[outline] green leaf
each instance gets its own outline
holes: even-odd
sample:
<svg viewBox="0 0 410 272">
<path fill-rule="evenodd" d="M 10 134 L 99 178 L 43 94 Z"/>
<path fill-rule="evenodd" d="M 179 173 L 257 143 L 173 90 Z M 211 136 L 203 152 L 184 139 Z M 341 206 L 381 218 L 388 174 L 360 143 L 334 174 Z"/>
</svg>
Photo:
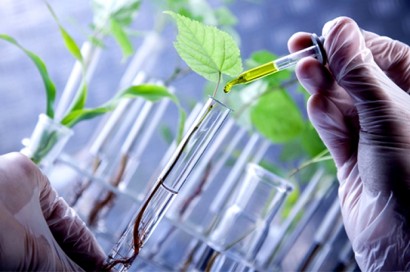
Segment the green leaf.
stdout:
<svg viewBox="0 0 410 272">
<path fill-rule="evenodd" d="M 302 94 L 303 94 L 305 101 L 307 102 L 311 95 L 310 94 L 301 84 L 298 84 L 297 89 L 298 92 Z"/>
<path fill-rule="evenodd" d="M 164 86 L 149 84 L 144 84 L 140 85 L 132 86 L 120 93 L 120 98 L 133 98 L 138 96 L 150 101 L 155 102 L 163 98 L 169 98 L 175 103 L 178 108 L 179 116 L 177 136 L 177 140 L 178 144 L 181 140 L 183 135 L 184 126 L 186 118 L 186 114 L 184 110 L 181 106 L 176 96 L 168 91 L 168 89 Z"/>
<path fill-rule="evenodd" d="M 174 45 L 178 53 L 191 69 L 207 79 L 211 81 L 217 82 L 222 74 L 234 77 L 238 75 L 242 70 L 242 64 L 240 56 L 240 52 L 233 38 L 228 34 L 214 27 L 205 25 L 197 21 L 195 21 L 181 15 L 171 12 L 165 12 L 173 17 L 176 21 L 178 29 L 178 33 L 176 41 Z"/>
<path fill-rule="evenodd" d="M 266 50 L 260 50 L 252 53 L 249 59 L 246 60 L 246 65 L 248 68 L 252 68 L 271 61 L 277 58 L 278 57 L 274 54 Z"/>
<path fill-rule="evenodd" d="M 298 161 L 306 158 L 306 152 L 302 146 L 301 141 L 302 136 L 303 138 L 303 133 L 301 136 L 296 139 L 287 142 L 282 144 L 281 147 L 280 160 L 286 162 Z"/>
<path fill-rule="evenodd" d="M 217 19 L 218 23 L 218 26 L 231 26 L 236 25 L 238 21 L 236 17 L 228 8 L 224 7 L 221 7 L 215 10 L 215 15 Z"/>
<path fill-rule="evenodd" d="M 275 143 L 288 141 L 298 136 L 303 131 L 304 123 L 301 115 L 296 105 L 286 91 L 282 90 L 275 90 L 260 97 L 258 102 L 251 110 L 251 120 L 257 130 L 268 139 Z"/>
<path fill-rule="evenodd" d="M 133 47 L 131 42 L 128 36 L 125 32 L 123 28 L 115 19 L 111 19 L 111 32 L 114 38 L 120 47 L 122 51 L 122 53 L 125 58 L 128 57 L 133 54 Z"/>
<path fill-rule="evenodd" d="M 21 46 L 15 39 L 5 34 L 0 34 L 0 39 L 4 40 L 16 46 L 20 49 L 33 61 L 41 76 L 45 86 L 46 94 L 46 115 L 53 119 L 54 117 L 54 103 L 56 94 L 56 90 L 55 86 L 48 73 L 46 66 L 39 56 Z"/>
<path fill-rule="evenodd" d="M 176 103 L 177 104 L 179 103 L 177 99 L 173 94 L 169 92 L 165 86 L 150 84 L 142 84 L 140 85 L 136 85 L 128 87 L 128 88 L 121 92 L 115 97 L 118 98 L 128 98 L 141 97 L 152 102 L 155 102 L 165 97 L 170 99 Z"/>
<path fill-rule="evenodd" d="M 103 40 L 100 38 L 96 37 L 92 35 L 89 35 L 88 38 L 93 45 L 97 47 L 103 48 L 107 48 L 106 47 Z"/>
<path fill-rule="evenodd" d="M 182 139 L 185 125 L 186 119 L 186 113 L 181 106 L 178 106 L 179 116 L 178 126 L 177 137 L 177 143 L 180 143 Z"/>
<path fill-rule="evenodd" d="M 78 61 L 83 62 L 83 59 L 80 48 L 74 40 L 64 28 L 61 24 L 59 20 L 51 6 L 47 3 L 46 4 L 47 6 L 54 19 L 58 25 L 59 29 L 65 45 L 66 47 L 69 51 Z"/>
<path fill-rule="evenodd" d="M 173 94 L 169 93 L 166 87 L 157 85 L 149 84 L 139 85 L 131 86 L 123 91 L 118 93 L 114 98 L 110 100 L 100 107 L 92 109 L 83 109 L 79 107 L 73 109 L 65 116 L 61 122 L 64 126 L 72 127 L 79 122 L 84 120 L 93 118 L 113 110 L 117 105 L 121 99 L 126 98 L 132 98 L 141 97 L 145 99 L 150 101 L 155 102 L 165 97 L 169 98 L 174 101 L 178 102 L 176 98 Z"/>
<path fill-rule="evenodd" d="M 99 30 L 103 30 L 108 31 L 110 27 L 107 25 L 111 20 L 115 20 L 119 24 L 122 26 L 129 26 L 132 22 L 140 6 L 141 0 L 93 0 L 92 4 L 94 16 L 93 21 L 95 27 Z"/>
<path fill-rule="evenodd" d="M 68 112 L 83 109 L 85 106 L 86 101 L 88 92 L 88 88 L 84 78 L 83 78 L 82 82 L 80 86 L 80 87 L 76 93 L 76 96 L 74 97 L 72 105 L 69 108 Z"/>
<path fill-rule="evenodd" d="M 287 218 L 295 205 L 300 198 L 300 189 L 298 185 L 294 186 L 294 190 L 290 192 L 283 205 L 281 216 L 283 219 Z"/>
<path fill-rule="evenodd" d="M 232 92 L 226 97 L 228 106 L 233 109 L 234 113 L 233 115 L 237 123 L 242 127 L 251 132 L 253 128 L 251 117 L 251 110 L 252 106 L 256 104 L 261 96 L 267 91 L 267 85 L 265 81 L 259 80 L 246 85 L 242 85 L 238 87 L 241 90 L 239 91 Z"/>
<path fill-rule="evenodd" d="M 74 40 L 68 33 L 69 32 L 65 31 L 61 26 L 59 28 L 64 41 L 64 43 L 66 47 L 69 51 L 78 61 L 83 62 L 83 59 L 80 48 L 79 47 Z"/>
<path fill-rule="evenodd" d="M 173 134 L 169 126 L 162 126 L 160 130 L 161 132 L 161 134 L 163 138 L 167 144 L 171 144 L 174 138 L 173 139 Z"/>
<path fill-rule="evenodd" d="M 67 127 L 71 127 L 75 126 L 78 122 L 85 120 L 94 118 L 101 115 L 111 111 L 115 108 L 115 103 L 111 103 L 106 106 L 104 106 L 92 109 L 81 109 L 70 112 L 69 114 L 62 119 L 61 124 L 67 126 Z"/>
<path fill-rule="evenodd" d="M 301 142 L 303 148 L 307 153 L 312 158 L 316 156 L 321 152 L 326 149 L 326 147 L 320 138 L 318 134 L 311 123 L 309 122 L 306 126 L 304 130 L 302 135 Z"/>
</svg>

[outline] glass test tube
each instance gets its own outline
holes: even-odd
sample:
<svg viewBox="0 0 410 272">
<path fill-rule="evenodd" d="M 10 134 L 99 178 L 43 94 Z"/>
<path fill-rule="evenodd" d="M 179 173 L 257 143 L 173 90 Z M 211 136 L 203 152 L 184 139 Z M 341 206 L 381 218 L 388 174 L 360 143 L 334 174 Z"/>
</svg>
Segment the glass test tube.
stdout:
<svg viewBox="0 0 410 272">
<path fill-rule="evenodd" d="M 268 226 L 278 211 L 288 194 L 293 190 L 293 186 L 285 180 L 269 172 L 256 164 L 249 163 L 237 191 L 234 199 L 223 213 L 208 237 L 208 244 L 217 251 L 222 253 L 240 262 L 246 261 L 251 265 L 267 236 Z"/>
<path fill-rule="evenodd" d="M 111 253 L 108 268 L 114 268 L 121 271 L 129 267 L 137 256 L 141 247 L 143 246 L 165 213 L 172 201 L 183 185 L 208 145 L 215 135 L 230 112 L 229 108 L 210 97 L 178 146 L 165 167 L 159 176 L 156 183 L 151 191 L 144 200 L 142 205 L 137 214 L 135 220 L 130 223 L 124 234 Z"/>
</svg>

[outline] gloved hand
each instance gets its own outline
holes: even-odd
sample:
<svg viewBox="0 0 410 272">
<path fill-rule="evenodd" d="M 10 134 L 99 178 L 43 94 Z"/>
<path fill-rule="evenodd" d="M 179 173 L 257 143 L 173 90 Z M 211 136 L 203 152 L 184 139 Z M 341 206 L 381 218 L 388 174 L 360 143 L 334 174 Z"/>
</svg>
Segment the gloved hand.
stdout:
<svg viewBox="0 0 410 272">
<path fill-rule="evenodd" d="M 348 18 L 342 17 L 325 24 L 323 31 L 325 39 L 324 46 L 329 61 L 326 67 L 313 58 L 307 58 L 299 62 L 296 68 L 296 73 L 301 83 L 311 94 L 308 104 L 308 114 L 313 124 L 332 155 L 338 169 L 338 178 L 340 182 L 339 194 L 346 231 L 352 244 L 357 262 L 363 271 L 386 270 L 410 270 L 410 88 L 410 48 L 405 44 L 361 30 L 355 22 Z M 289 41 L 289 48 L 292 52 L 311 45 L 309 33 L 296 33 Z"/>
<path fill-rule="evenodd" d="M 84 224 L 67 205 L 62 199 L 57 197 L 55 191 L 51 188 L 48 180 L 35 165 L 26 157 L 18 152 L 0 156 L 0 270 L 14 271 L 18 270 L 29 271 L 37 270 L 44 271 L 76 271 L 84 269 L 89 270 L 97 270 L 106 257 Z"/>
</svg>

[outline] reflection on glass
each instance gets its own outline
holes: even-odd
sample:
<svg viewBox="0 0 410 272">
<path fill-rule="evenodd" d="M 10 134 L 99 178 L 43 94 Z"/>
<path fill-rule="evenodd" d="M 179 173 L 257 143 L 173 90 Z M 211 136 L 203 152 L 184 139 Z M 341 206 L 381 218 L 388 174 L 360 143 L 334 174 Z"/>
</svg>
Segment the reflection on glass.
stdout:
<svg viewBox="0 0 410 272">
<path fill-rule="evenodd" d="M 144 200 L 134 220 L 130 224 L 110 256 L 110 261 L 106 268 L 114 268 L 120 270 L 125 269 L 131 265 L 138 254 L 140 249 L 145 243 L 171 203 L 187 179 L 190 173 L 228 115 L 230 110 L 221 103 L 210 97 L 197 117 L 186 133 L 156 181 L 150 192 Z"/>
</svg>

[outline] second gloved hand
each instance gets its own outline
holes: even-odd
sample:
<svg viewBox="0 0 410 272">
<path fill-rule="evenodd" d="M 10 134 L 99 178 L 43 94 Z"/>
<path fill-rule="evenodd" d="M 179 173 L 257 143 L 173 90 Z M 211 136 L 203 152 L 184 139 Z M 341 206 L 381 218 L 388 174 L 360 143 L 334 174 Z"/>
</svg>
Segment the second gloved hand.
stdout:
<svg viewBox="0 0 410 272">
<path fill-rule="evenodd" d="M 13 271 L 67 271 L 96 270 L 102 265 L 105 255 L 86 226 L 64 201 L 58 197 L 41 171 L 26 157 L 19 153 L 10 153 L 0 157 L 0 270 Z"/>
<path fill-rule="evenodd" d="M 361 30 L 354 21 L 348 18 L 339 18 L 325 25 L 323 33 L 325 40 L 324 46 L 328 57 L 328 66 L 324 67 L 316 60 L 312 58 L 303 60 L 298 64 L 296 73 L 301 83 L 312 95 L 308 103 L 309 117 L 334 158 L 337 167 L 340 184 L 339 194 L 345 227 L 352 244 L 357 262 L 363 271 L 386 270 L 410 270 L 410 94 L 410 48 L 405 44 Z M 289 41 L 290 51 L 295 51 L 310 45 L 310 35 L 306 33 L 297 33 Z"/>
</svg>

